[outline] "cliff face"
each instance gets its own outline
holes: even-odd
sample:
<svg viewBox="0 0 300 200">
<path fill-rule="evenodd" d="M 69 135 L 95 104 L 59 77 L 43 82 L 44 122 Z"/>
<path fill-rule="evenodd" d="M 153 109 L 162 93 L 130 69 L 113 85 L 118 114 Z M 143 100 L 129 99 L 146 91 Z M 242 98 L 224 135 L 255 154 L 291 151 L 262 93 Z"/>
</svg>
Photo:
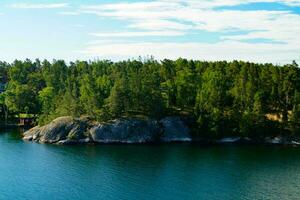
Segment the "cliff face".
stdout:
<svg viewBox="0 0 300 200">
<path fill-rule="evenodd" d="M 76 119 L 69 117 L 61 117 L 42 127 L 37 126 L 24 133 L 23 139 L 43 143 L 65 144 L 88 143 L 142 143 L 165 142 L 176 142 L 191 141 L 190 129 L 185 121 L 179 117 L 168 117 L 161 120 L 147 119 L 148 120 L 138 119 L 117 119 L 106 123 L 92 122 L 88 120 Z"/>
</svg>

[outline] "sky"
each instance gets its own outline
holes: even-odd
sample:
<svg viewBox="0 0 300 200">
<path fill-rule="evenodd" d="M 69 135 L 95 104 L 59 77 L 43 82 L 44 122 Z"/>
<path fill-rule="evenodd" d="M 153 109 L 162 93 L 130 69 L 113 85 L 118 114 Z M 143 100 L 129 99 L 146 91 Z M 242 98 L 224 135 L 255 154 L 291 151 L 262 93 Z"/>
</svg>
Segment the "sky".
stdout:
<svg viewBox="0 0 300 200">
<path fill-rule="evenodd" d="M 153 56 L 157 59 L 175 59 L 180 57 L 189 59 L 208 60 L 241 60 L 255 62 L 270 62 L 276 64 L 290 63 L 294 60 L 300 63 L 300 0 L 129 0 L 125 1 L 115 0 L 47 0 L 40 1 L 34 0 L 0 0 L 0 60 L 11 62 L 16 59 L 42 59 L 89 60 L 100 59 L 119 60 Z"/>
</svg>

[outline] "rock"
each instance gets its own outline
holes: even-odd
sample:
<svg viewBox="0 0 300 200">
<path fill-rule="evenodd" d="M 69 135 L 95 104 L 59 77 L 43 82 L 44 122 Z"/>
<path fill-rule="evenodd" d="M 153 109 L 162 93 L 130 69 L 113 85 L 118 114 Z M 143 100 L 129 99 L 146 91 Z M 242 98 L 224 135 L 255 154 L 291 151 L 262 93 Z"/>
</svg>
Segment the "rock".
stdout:
<svg viewBox="0 0 300 200">
<path fill-rule="evenodd" d="M 78 142 L 73 140 L 67 139 L 66 140 L 62 140 L 57 142 L 56 144 L 61 145 L 69 145 L 77 143 Z"/>
<path fill-rule="evenodd" d="M 163 142 L 181 142 L 192 141 L 192 138 L 190 134 L 190 130 L 186 123 L 179 117 L 167 117 L 159 121 L 162 125 L 163 131 L 162 137 L 161 135 L 160 139 Z"/>
<path fill-rule="evenodd" d="M 86 138 L 84 139 L 80 139 L 78 142 L 82 144 L 89 143 L 91 142 L 90 138 Z"/>
<path fill-rule="evenodd" d="M 227 138 L 223 138 L 219 140 L 217 140 L 217 143 L 236 143 L 240 141 L 241 141 L 241 137 L 229 137 Z"/>
<path fill-rule="evenodd" d="M 280 136 L 276 136 L 278 137 L 270 138 L 266 138 L 265 141 L 267 144 L 283 144 L 284 143 L 284 139 Z"/>
<path fill-rule="evenodd" d="M 43 143 L 48 143 L 64 145 L 76 144 L 99 143 L 133 143 L 174 142 L 184 142 L 197 141 L 207 143 L 224 143 L 259 144 L 274 144 L 285 145 L 300 146 L 300 136 L 282 136 L 262 138 L 258 140 L 254 138 L 240 137 L 228 137 L 217 140 L 212 140 L 192 138 L 190 126 L 192 128 L 193 121 L 177 116 L 172 116 L 170 117 L 166 117 L 160 120 L 149 119 L 123 118 L 110 121 L 105 123 L 95 122 L 88 118 L 75 119 L 71 117 L 61 117 L 54 120 L 50 123 L 44 126 L 38 126 L 31 129 L 24 133 L 23 138 L 25 140 Z"/>
<path fill-rule="evenodd" d="M 76 140 L 81 139 L 85 136 L 84 135 L 86 124 L 83 123 L 70 117 L 61 117 L 54 120 L 50 123 L 42 127 L 37 126 L 24 133 L 24 135 L 23 139 L 26 140 L 32 140 L 43 143 L 59 143 L 57 142 L 66 143 L 67 139 L 72 140 Z"/>
<path fill-rule="evenodd" d="M 38 125 L 37 127 L 35 127 L 27 131 L 23 138 L 25 140 L 31 141 L 34 140 L 35 142 L 40 134 L 41 129 Z"/>
<path fill-rule="evenodd" d="M 85 139 L 76 140 L 72 139 L 68 139 L 59 141 L 55 144 L 62 145 L 68 145 L 79 144 L 83 144 L 90 143 L 90 139 L 89 138 L 85 138 Z"/>
<path fill-rule="evenodd" d="M 41 128 L 38 140 L 43 143 L 55 143 L 59 141 L 67 139 L 67 138 L 69 131 L 73 129 L 74 127 L 74 123 L 72 118 L 68 117 L 61 117 L 56 119 L 49 124 Z"/>
<path fill-rule="evenodd" d="M 33 136 L 29 135 L 26 136 L 25 137 L 24 135 L 23 140 L 32 141 L 33 140 Z"/>
<path fill-rule="evenodd" d="M 126 119 L 118 119 L 104 123 L 92 123 L 91 120 L 83 119 L 74 119 L 70 117 L 61 117 L 54 120 L 50 123 L 41 127 L 39 126 L 35 127 L 24 133 L 24 140 L 34 141 L 42 143 L 52 143 L 64 145 L 67 144 L 103 143 L 142 143 L 165 142 L 175 142 L 192 141 L 190 130 L 184 120 L 179 117 L 167 117 L 159 121 L 152 119 L 136 119 L 132 118 Z"/>
<path fill-rule="evenodd" d="M 300 146 L 300 142 L 295 141 L 291 141 L 291 144 L 296 146 Z"/>
<path fill-rule="evenodd" d="M 160 125 L 156 120 L 126 119 L 119 119 L 106 123 L 101 123 L 95 126 L 90 129 L 90 134 L 93 141 L 99 143 L 142 143 L 153 142 L 157 141 L 162 131 Z"/>
</svg>

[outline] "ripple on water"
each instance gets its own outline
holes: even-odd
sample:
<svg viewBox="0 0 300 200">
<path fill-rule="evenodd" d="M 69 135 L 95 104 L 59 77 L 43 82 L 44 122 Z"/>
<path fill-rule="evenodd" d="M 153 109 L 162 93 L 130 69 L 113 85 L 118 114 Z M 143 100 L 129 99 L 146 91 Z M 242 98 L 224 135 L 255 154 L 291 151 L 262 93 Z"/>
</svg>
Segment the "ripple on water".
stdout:
<svg viewBox="0 0 300 200">
<path fill-rule="evenodd" d="M 0 199 L 42 199 L 49 200 L 56 199 L 60 200 L 73 199 L 162 199 L 170 200 L 193 199 L 280 199 L 298 199 L 300 195 L 300 149 L 287 147 L 246 147 L 220 146 L 204 147 L 186 144 L 178 145 L 133 145 L 65 146 L 43 145 L 22 141 L 18 132 L 0 134 Z"/>
</svg>

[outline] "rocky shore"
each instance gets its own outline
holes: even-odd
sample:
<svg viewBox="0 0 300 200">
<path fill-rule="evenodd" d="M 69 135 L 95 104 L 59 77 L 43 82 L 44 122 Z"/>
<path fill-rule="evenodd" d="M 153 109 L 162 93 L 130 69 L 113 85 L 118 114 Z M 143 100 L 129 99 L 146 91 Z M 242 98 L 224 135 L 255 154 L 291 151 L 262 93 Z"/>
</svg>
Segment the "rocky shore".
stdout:
<svg viewBox="0 0 300 200">
<path fill-rule="evenodd" d="M 144 143 L 167 142 L 177 142 L 192 141 L 191 132 L 185 120 L 180 117 L 167 117 L 161 120 L 147 119 L 123 118 L 104 123 L 94 122 L 87 119 L 74 119 L 70 117 L 61 117 L 44 126 L 38 126 L 31 129 L 24 133 L 23 140 L 33 141 L 42 143 L 61 144 L 95 143 Z"/>
<path fill-rule="evenodd" d="M 193 137 L 190 120 L 177 116 L 171 116 L 160 120 L 150 119 L 128 118 L 122 118 L 103 123 L 93 121 L 89 119 L 75 119 L 71 117 L 61 117 L 54 120 L 50 123 L 44 126 L 38 126 L 31 129 L 24 133 L 23 140 L 32 141 L 41 143 L 60 144 L 79 144 L 92 143 L 109 144 L 113 143 L 122 144 L 164 143 L 181 142 L 196 142 L 208 144 L 260 144 L 287 145 L 300 146 L 300 137 L 286 137 L 278 135 L 276 136 L 256 139 L 245 137 L 228 137 L 216 139 L 211 139 L 200 137 Z"/>
</svg>

